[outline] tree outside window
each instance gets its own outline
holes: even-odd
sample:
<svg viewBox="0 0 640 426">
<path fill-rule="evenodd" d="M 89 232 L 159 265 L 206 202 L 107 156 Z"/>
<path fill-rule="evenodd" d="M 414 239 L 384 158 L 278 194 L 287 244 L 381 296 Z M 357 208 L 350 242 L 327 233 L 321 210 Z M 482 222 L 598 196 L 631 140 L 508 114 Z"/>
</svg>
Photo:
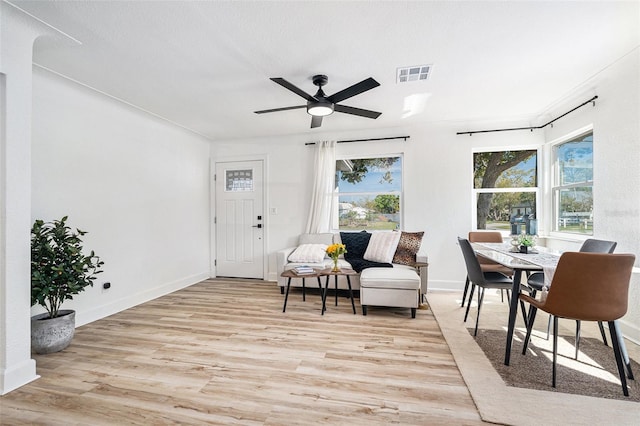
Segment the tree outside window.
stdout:
<svg viewBox="0 0 640 426">
<path fill-rule="evenodd" d="M 514 151 L 478 152 L 473 154 L 474 158 L 474 187 L 476 206 L 476 228 L 507 231 L 511 234 L 518 234 L 523 231 L 532 234 L 537 234 L 536 210 L 537 182 L 537 150 L 532 150 Z"/>
<path fill-rule="evenodd" d="M 350 159 L 341 159 L 336 162 L 336 184 L 338 200 L 338 217 L 340 230 L 384 230 L 399 229 L 401 222 L 402 164 L 402 156 Z"/>
</svg>

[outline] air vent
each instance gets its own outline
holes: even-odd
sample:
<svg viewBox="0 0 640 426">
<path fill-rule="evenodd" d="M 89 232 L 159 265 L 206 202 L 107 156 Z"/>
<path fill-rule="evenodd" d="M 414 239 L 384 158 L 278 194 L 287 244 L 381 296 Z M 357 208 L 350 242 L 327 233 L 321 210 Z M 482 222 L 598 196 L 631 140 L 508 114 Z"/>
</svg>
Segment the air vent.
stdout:
<svg viewBox="0 0 640 426">
<path fill-rule="evenodd" d="M 414 66 L 400 68 L 397 68 L 397 83 L 402 83 L 416 81 L 426 81 L 429 77 L 432 65 L 418 65 Z"/>
</svg>

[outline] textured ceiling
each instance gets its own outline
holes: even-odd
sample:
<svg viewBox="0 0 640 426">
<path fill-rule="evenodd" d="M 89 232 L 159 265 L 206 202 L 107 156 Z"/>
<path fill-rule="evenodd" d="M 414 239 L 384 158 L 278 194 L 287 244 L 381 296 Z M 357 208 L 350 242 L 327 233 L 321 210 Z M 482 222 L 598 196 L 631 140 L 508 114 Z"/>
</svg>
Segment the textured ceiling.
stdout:
<svg viewBox="0 0 640 426">
<path fill-rule="evenodd" d="M 9 0 L 13 4 L 83 43 L 58 45 L 46 39 L 35 42 L 33 62 L 215 140 L 278 135 L 395 127 L 418 123 L 499 120 L 528 122 L 601 70 L 639 45 L 640 10 L 638 2 L 520 1 L 516 2 L 316 1 L 292 2 L 225 1 L 181 2 L 96 1 L 62 2 Z M 311 94 L 316 93 L 310 76 L 321 73 L 330 76 L 324 92 L 331 94 L 371 76 L 382 85 L 342 103 L 383 113 L 377 120 L 337 113 L 325 118 L 321 129 L 309 129 L 310 119 L 304 109 L 258 115 L 252 111 L 304 104 L 303 99 L 270 81 L 268 77 L 282 77 Z M 430 80 L 397 85 L 395 81 L 396 67 L 433 63 Z"/>
</svg>

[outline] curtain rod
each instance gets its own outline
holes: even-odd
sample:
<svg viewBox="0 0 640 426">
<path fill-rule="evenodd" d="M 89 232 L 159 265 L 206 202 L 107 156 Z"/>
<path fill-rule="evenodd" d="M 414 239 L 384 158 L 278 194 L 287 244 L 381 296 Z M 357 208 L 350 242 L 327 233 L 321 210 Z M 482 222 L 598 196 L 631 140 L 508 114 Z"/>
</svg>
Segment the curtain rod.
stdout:
<svg viewBox="0 0 640 426">
<path fill-rule="evenodd" d="M 357 142 L 372 141 L 389 140 L 398 139 L 402 139 L 405 141 L 411 137 L 407 135 L 408 136 L 383 137 L 381 138 L 357 139 L 349 140 L 340 140 L 335 142 L 338 143 L 346 143 Z M 316 142 L 306 142 L 305 145 L 316 145 Z"/>
<path fill-rule="evenodd" d="M 515 128 L 508 128 L 488 130 L 471 131 L 457 132 L 456 135 L 462 135 L 467 134 L 471 136 L 476 133 L 481 133 L 498 132 L 505 131 L 528 130 L 532 131 L 535 129 L 541 129 L 549 125 L 572 112 L 580 108 L 589 103 L 593 102 L 593 106 L 595 106 L 595 101 L 598 97 L 597 95 L 593 97 L 567 112 L 559 116 L 540 126 L 521 127 Z"/>
</svg>

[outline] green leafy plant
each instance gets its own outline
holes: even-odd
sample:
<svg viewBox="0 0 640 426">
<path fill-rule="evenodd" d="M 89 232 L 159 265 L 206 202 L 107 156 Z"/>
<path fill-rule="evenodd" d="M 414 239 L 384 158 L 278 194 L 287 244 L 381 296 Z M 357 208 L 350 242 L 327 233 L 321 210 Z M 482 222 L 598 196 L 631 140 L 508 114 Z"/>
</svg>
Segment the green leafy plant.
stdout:
<svg viewBox="0 0 640 426">
<path fill-rule="evenodd" d="M 523 246 L 530 247 L 534 246 L 536 241 L 536 236 L 534 235 L 523 234 L 525 233 L 518 235 L 518 242 L 520 246 Z"/>
<path fill-rule="evenodd" d="M 68 216 L 49 222 L 36 219 L 31 230 L 31 305 L 39 304 L 47 310 L 50 319 L 57 317 L 60 307 L 65 300 L 69 300 L 82 291 L 88 286 L 92 286 L 97 274 L 101 273 L 100 267 L 104 264 L 92 250 L 89 255 L 84 256 L 81 237 L 87 233 L 78 229 L 74 232 L 66 223 Z"/>
</svg>

